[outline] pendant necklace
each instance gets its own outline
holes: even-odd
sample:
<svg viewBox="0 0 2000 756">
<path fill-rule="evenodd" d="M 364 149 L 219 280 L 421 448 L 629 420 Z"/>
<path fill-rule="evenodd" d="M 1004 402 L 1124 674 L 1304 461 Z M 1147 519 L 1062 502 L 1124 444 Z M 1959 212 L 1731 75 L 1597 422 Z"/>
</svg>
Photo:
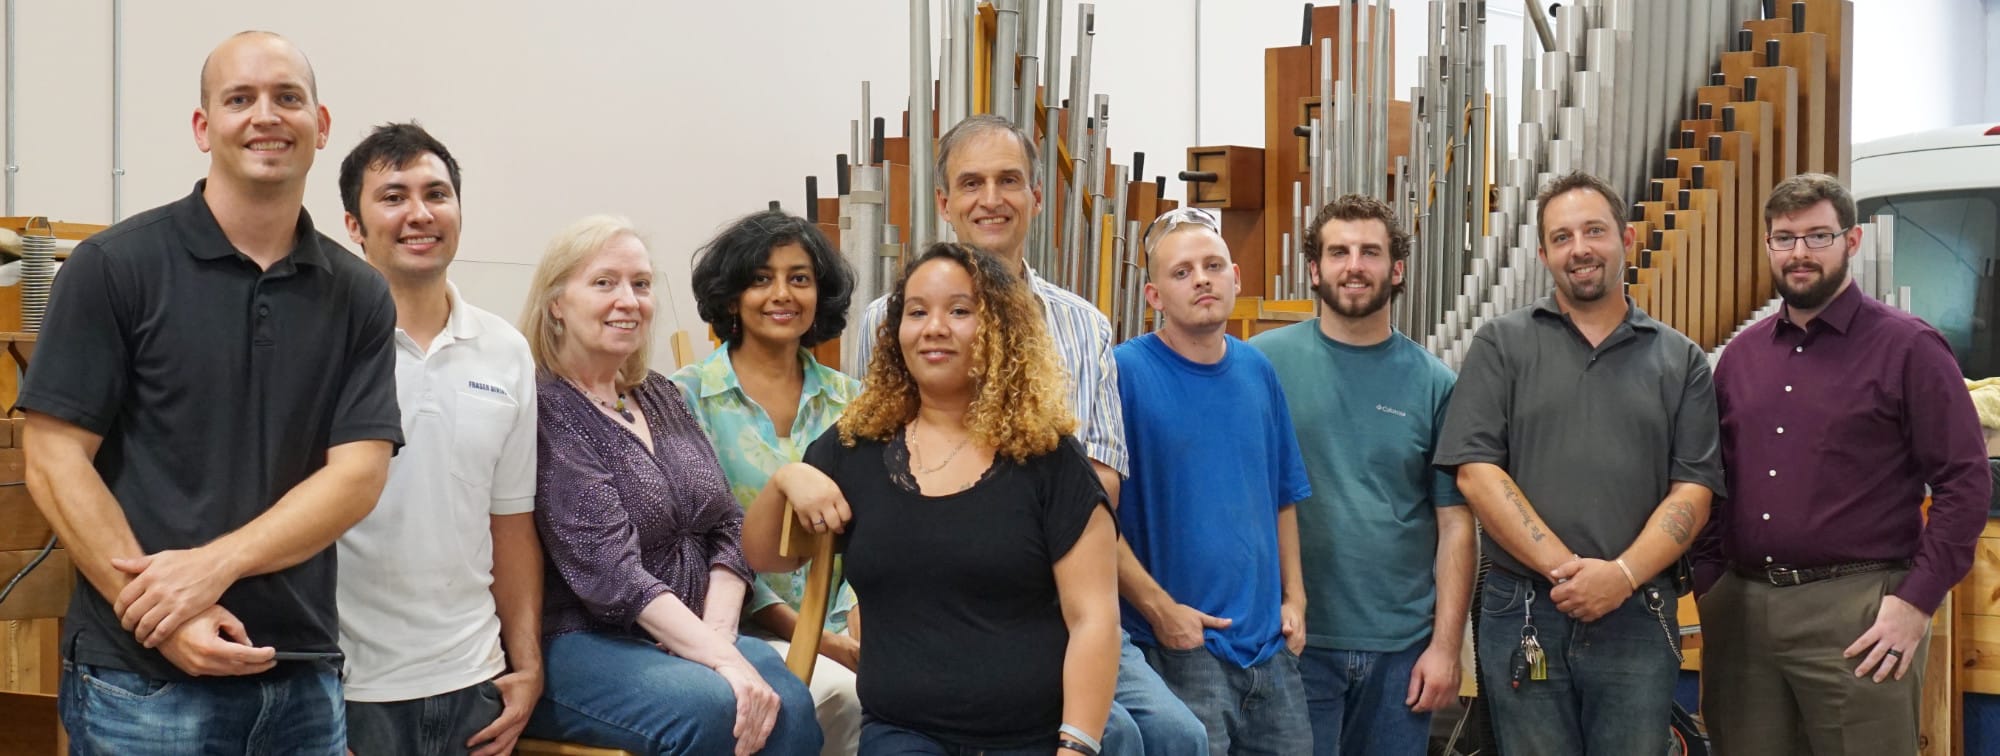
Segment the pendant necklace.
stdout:
<svg viewBox="0 0 2000 756">
<path fill-rule="evenodd" d="M 569 380 L 572 385 L 595 404 L 608 411 L 614 412 L 627 423 L 636 423 L 636 419 L 632 412 L 628 409 L 624 392 L 617 394 L 615 403 L 605 401 L 575 381 Z"/>
</svg>

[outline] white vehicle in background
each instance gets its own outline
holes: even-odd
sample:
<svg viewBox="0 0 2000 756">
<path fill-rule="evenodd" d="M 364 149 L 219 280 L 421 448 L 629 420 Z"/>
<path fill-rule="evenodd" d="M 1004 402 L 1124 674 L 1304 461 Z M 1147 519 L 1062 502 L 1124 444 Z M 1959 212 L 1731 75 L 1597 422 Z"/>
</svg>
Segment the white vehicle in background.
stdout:
<svg viewBox="0 0 2000 756">
<path fill-rule="evenodd" d="M 1896 287 L 1908 287 L 1910 300 L 1905 307 L 1937 328 L 1946 337 L 1965 375 L 1973 377 L 2000 375 L 2000 331 L 1996 331 L 1995 303 L 2000 296 L 2000 216 L 2000 126 L 1986 124 L 1915 133 L 1853 145 L 1851 185 L 1863 223 L 1877 215 L 1893 215 L 1893 274 Z"/>
</svg>

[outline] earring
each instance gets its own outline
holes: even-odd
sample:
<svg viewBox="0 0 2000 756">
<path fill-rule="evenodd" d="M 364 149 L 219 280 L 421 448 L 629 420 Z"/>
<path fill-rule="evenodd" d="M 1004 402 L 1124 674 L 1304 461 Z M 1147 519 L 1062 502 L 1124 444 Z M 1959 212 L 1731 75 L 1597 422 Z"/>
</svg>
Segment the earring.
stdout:
<svg viewBox="0 0 2000 756">
<path fill-rule="evenodd" d="M 553 330 L 557 335 L 561 335 L 564 331 L 564 324 L 562 320 L 556 319 L 553 324 Z"/>
</svg>

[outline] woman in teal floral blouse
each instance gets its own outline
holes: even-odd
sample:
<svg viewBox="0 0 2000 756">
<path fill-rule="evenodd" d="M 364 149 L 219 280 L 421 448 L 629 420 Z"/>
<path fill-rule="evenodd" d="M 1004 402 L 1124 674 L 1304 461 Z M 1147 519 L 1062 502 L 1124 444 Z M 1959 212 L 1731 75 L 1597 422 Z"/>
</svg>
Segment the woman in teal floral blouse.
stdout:
<svg viewBox="0 0 2000 756">
<path fill-rule="evenodd" d="M 751 214 L 729 225 L 699 251 L 691 278 L 699 313 L 725 343 L 706 359 L 679 369 L 672 377 L 713 445 L 739 506 L 748 507 L 778 467 L 800 460 L 807 445 L 831 427 L 860 389 L 859 381 L 819 363 L 807 349 L 842 333 L 855 277 L 845 261 L 812 222 L 774 210 Z M 825 738 L 824 755 L 855 753 L 861 718 L 853 671 L 858 667 L 859 643 L 847 629 L 854 612 L 853 592 L 841 581 L 823 629 L 820 655 L 835 664 L 818 663 L 810 685 Z M 805 568 L 790 573 L 757 575 L 748 600 L 749 631 L 767 637 L 782 656 L 788 650 L 805 584 Z"/>
</svg>

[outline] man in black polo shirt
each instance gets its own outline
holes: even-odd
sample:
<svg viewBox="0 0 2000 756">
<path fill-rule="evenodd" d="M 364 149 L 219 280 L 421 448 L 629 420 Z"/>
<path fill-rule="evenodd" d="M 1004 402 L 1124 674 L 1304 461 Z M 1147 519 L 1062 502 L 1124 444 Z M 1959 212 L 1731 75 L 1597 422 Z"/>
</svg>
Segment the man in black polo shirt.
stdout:
<svg viewBox="0 0 2000 756">
<path fill-rule="evenodd" d="M 328 112 L 318 104 L 311 64 L 287 40 L 266 32 L 245 32 L 222 43 L 205 61 L 193 124 L 196 145 L 212 157 L 208 176 L 183 200 L 134 216 L 79 245 L 55 282 L 50 310 L 22 392 L 28 485 L 87 583 L 74 592 L 63 634 L 62 719 L 77 753 L 140 754 L 168 751 L 341 754 L 345 745 L 336 637 L 334 539 L 371 510 L 383 486 L 390 456 L 401 438 L 393 371 L 394 307 L 385 283 L 367 264 L 317 232 L 301 206 L 308 168 L 328 135 Z"/>
<path fill-rule="evenodd" d="M 1482 550 L 1492 561 L 1481 596 L 1477 650 L 1481 693 L 1489 701 L 1502 754 L 1663 754 L 1678 663 L 1676 596 L 1668 572 L 1707 517 L 1712 495 L 1722 489 L 1715 396 L 1706 357 L 1698 345 L 1642 312 L 1623 294 L 1624 251 L 1633 238 L 1615 191 L 1597 177 L 1574 172 L 1551 181 L 1537 196 L 1541 259 L 1554 280 L 1554 295 L 1482 326 L 1467 354 L 1441 430 L 1434 464 L 1455 472 L 1457 484 L 1483 526 Z"/>
</svg>

